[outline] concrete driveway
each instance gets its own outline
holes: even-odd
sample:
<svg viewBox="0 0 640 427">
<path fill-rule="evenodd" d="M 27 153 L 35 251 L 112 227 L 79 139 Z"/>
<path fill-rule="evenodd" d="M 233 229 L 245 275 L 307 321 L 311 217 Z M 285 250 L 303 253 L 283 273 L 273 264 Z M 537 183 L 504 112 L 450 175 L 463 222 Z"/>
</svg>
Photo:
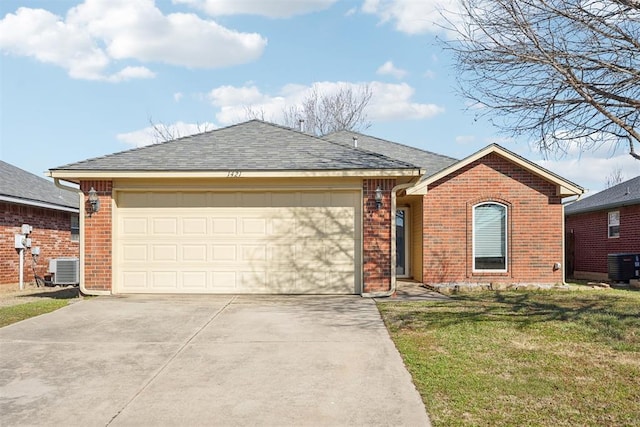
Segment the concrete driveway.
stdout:
<svg viewBox="0 0 640 427">
<path fill-rule="evenodd" d="M 373 301 L 358 297 L 274 296 L 153 296 L 101 297 L 78 302 L 55 312 L 34 318 L 0 329 L 0 425 L 81 425 L 85 426 L 170 425 L 428 425 L 429 421 L 421 400 L 381 320 Z"/>
</svg>

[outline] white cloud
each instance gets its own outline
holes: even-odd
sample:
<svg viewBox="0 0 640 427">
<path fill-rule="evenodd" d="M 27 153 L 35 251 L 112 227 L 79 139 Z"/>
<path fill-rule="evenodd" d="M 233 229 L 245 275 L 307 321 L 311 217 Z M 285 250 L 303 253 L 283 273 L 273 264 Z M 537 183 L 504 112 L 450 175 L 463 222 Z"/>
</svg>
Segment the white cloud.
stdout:
<svg viewBox="0 0 640 427">
<path fill-rule="evenodd" d="M 358 10 L 356 7 L 352 7 L 354 8 L 351 8 L 345 12 L 344 16 L 347 17 L 352 16 L 356 14 Z"/>
<path fill-rule="evenodd" d="M 376 73 L 380 75 L 390 75 L 398 79 L 403 79 L 407 75 L 407 71 L 396 67 L 392 61 L 387 61 L 377 69 Z"/>
<path fill-rule="evenodd" d="M 611 157 L 599 157 L 593 153 L 584 153 L 579 157 L 574 157 L 557 160 L 541 160 L 536 163 L 585 188 L 585 195 L 590 195 L 600 191 L 606 188 L 607 177 L 616 169 L 620 168 L 625 181 L 639 175 L 640 175 L 640 162 L 629 155 L 624 153 Z"/>
<path fill-rule="evenodd" d="M 581 149 L 579 143 L 585 141 L 576 139 L 569 143 L 564 153 L 555 153 L 557 157 L 549 158 L 544 158 L 535 141 L 531 142 L 528 146 L 524 145 L 514 148 L 519 154 L 563 177 L 585 188 L 585 196 L 593 194 L 606 188 L 607 179 L 616 169 L 620 168 L 626 181 L 640 174 L 640 163 L 628 154 L 628 145 L 624 144 L 617 145 L 611 140 L 596 147 Z M 512 139 L 510 143 L 513 148 L 514 143 Z"/>
<path fill-rule="evenodd" d="M 431 70 L 428 70 L 424 72 L 423 77 L 427 79 L 435 79 L 437 75 L 436 74 L 435 72 Z"/>
<path fill-rule="evenodd" d="M 138 66 L 134 67 L 129 66 L 107 77 L 106 80 L 112 82 L 118 82 L 125 81 L 138 78 L 155 78 L 155 73 L 145 67 Z"/>
<path fill-rule="evenodd" d="M 272 18 L 287 18 L 295 15 L 299 15 L 327 9 L 338 0 L 280 0 L 276 1 L 256 0 L 173 0 L 174 3 L 183 3 L 202 10 L 206 13 L 212 16 L 245 14 L 265 16 Z"/>
<path fill-rule="evenodd" d="M 0 50 L 20 56 L 32 57 L 41 62 L 52 64 L 65 68 L 72 78 L 117 82 L 138 78 L 150 78 L 155 75 L 150 69 L 140 66 L 127 66 L 115 72 L 110 71 L 116 61 L 130 60 L 144 62 L 160 62 L 178 66 L 208 68 L 222 67 L 249 62 L 258 58 L 268 42 L 257 33 L 242 33 L 223 27 L 212 20 L 204 20 L 193 14 L 176 13 L 165 15 L 156 7 L 153 0 L 86 0 L 79 5 L 70 9 L 64 18 L 42 9 L 20 8 L 14 13 L 7 14 L 0 22 Z"/>
<path fill-rule="evenodd" d="M 421 119 L 430 118 L 435 116 L 444 112 L 444 108 L 435 104 L 425 104 L 411 101 L 415 91 L 412 87 L 405 83 L 397 84 L 389 84 L 377 82 L 373 82 L 370 84 L 373 91 L 373 95 L 369 111 L 370 118 L 374 120 L 389 121 L 387 120 Z"/>
<path fill-rule="evenodd" d="M 361 10 L 365 13 L 377 15 L 382 23 L 392 22 L 398 31 L 409 34 L 440 33 L 447 24 L 443 14 L 450 20 L 455 20 L 456 16 L 455 12 L 459 10 L 459 5 L 458 0 L 365 0 Z"/>
<path fill-rule="evenodd" d="M 115 135 L 118 140 L 135 147 L 140 147 L 159 142 L 164 138 L 159 137 L 157 130 L 152 125 L 145 128 L 130 132 Z M 159 124 L 158 126 L 163 128 L 163 133 L 171 135 L 175 138 L 187 136 L 215 129 L 217 127 L 212 123 L 207 122 L 196 124 L 179 121 L 166 126 Z"/>
<path fill-rule="evenodd" d="M 285 85 L 274 95 L 262 93 L 255 85 L 242 87 L 224 86 L 213 89 L 208 95 L 210 102 L 220 109 L 216 116 L 217 121 L 225 125 L 247 120 L 247 108 L 261 115 L 267 120 L 276 122 L 283 121 L 283 108 L 298 105 L 315 88 L 320 94 L 327 94 L 336 93 L 340 88 L 350 87 L 357 91 L 363 84 L 345 82 L 317 82 L 310 86 L 293 84 Z M 414 89 L 406 83 L 396 84 L 391 84 L 374 81 L 368 84 L 372 92 L 372 97 L 367 110 L 368 118 L 373 121 L 405 120 L 410 119 L 427 119 L 445 111 L 439 105 L 413 102 Z"/>
<path fill-rule="evenodd" d="M 177 92 L 173 94 L 174 101 L 176 102 L 180 102 L 184 96 L 182 92 Z"/>
</svg>

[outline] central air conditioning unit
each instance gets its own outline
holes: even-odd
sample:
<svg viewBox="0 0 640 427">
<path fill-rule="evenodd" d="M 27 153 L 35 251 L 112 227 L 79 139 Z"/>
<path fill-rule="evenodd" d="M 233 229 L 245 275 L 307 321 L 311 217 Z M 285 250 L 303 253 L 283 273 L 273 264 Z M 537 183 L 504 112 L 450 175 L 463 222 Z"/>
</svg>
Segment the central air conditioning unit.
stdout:
<svg viewBox="0 0 640 427">
<path fill-rule="evenodd" d="M 79 278 L 79 258 L 57 258 L 55 259 L 50 259 L 49 264 L 49 271 L 52 275 L 52 281 L 53 285 L 78 285 L 80 281 Z"/>
</svg>

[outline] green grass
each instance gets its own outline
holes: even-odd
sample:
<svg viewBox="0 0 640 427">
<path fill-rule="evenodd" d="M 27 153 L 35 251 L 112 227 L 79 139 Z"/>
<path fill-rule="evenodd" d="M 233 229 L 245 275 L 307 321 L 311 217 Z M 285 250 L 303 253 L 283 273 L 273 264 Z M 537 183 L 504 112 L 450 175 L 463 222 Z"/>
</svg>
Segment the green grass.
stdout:
<svg viewBox="0 0 640 427">
<path fill-rule="evenodd" d="M 435 426 L 481 425 L 582 426 L 640 426 L 640 292 L 612 291 L 585 292 L 509 292 L 460 295 L 447 302 L 378 303 L 388 329 L 412 376 Z"/>
<path fill-rule="evenodd" d="M 32 317 L 51 312 L 65 306 L 69 303 L 69 300 L 59 299 L 43 299 L 43 300 L 5 307 L 0 307 L 0 328 L 26 319 Z"/>
</svg>

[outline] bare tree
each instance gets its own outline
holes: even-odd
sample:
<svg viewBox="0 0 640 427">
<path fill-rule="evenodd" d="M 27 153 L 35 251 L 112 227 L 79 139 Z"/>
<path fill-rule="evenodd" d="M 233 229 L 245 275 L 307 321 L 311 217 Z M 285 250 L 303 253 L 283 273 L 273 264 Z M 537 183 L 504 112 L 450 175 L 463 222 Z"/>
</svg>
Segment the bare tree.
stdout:
<svg viewBox="0 0 640 427">
<path fill-rule="evenodd" d="M 149 116 L 149 123 L 152 130 L 153 140 L 153 144 L 156 144 L 169 141 L 174 140 L 186 135 L 182 135 L 180 130 L 175 126 L 168 125 L 162 122 L 156 122 Z M 203 123 L 197 122 L 195 132 L 191 133 L 203 133 L 212 130 L 210 123 Z"/>
<path fill-rule="evenodd" d="M 304 122 L 304 131 L 319 136 L 341 130 L 349 130 L 360 131 L 365 130 L 372 125 L 367 118 L 366 110 L 371 100 L 373 93 L 368 84 L 354 88 L 347 86 L 343 86 L 333 93 L 322 93 L 318 86 L 313 86 L 310 92 L 299 105 L 291 105 L 283 108 L 281 124 L 292 128 L 299 129 L 300 123 Z M 255 119 L 275 121 L 279 120 L 268 119 L 264 110 L 253 106 L 245 106 L 245 116 L 247 120 Z"/>
<path fill-rule="evenodd" d="M 356 89 L 346 86 L 340 87 L 337 92 L 329 94 L 320 92 L 317 86 L 312 87 L 310 94 L 302 101 L 301 106 L 290 106 L 283 111 L 285 125 L 294 128 L 298 127 L 300 121 L 304 120 L 305 132 L 317 135 L 322 135 L 341 130 L 363 131 L 372 125 L 367 119 L 366 109 L 372 97 L 372 89 L 367 85 L 362 85 Z"/>
<path fill-rule="evenodd" d="M 606 181 L 606 188 L 610 188 L 624 181 L 624 176 L 622 172 L 622 168 L 618 165 L 617 167 L 613 169 L 611 173 L 607 176 Z"/>
<path fill-rule="evenodd" d="M 244 106 L 246 120 L 253 120 L 255 119 L 263 121 L 267 121 L 267 115 L 264 109 L 263 108 L 259 108 L 252 106 Z"/>
<path fill-rule="evenodd" d="M 566 153 L 574 143 L 583 151 L 593 150 L 606 143 L 628 145 L 629 154 L 640 161 L 635 147 L 640 141 L 640 0 L 459 0 L 462 5 L 461 19 L 450 19 L 449 24 L 456 37 L 446 44 L 456 58 L 461 91 L 481 112 L 494 116 L 496 125 L 514 136 L 539 134 L 541 149 L 546 152 Z"/>
</svg>

